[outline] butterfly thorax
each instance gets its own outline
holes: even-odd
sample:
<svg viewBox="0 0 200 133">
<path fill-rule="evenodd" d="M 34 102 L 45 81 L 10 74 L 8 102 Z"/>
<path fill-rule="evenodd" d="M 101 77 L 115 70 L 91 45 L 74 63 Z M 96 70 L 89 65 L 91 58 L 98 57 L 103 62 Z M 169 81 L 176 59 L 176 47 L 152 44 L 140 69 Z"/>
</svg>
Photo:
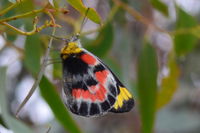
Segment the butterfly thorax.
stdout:
<svg viewBox="0 0 200 133">
<path fill-rule="evenodd" d="M 61 58 L 64 59 L 68 58 L 69 56 L 74 54 L 78 54 L 82 52 L 82 49 L 80 45 L 80 42 L 76 41 L 74 42 L 70 42 L 65 45 L 67 46 L 64 46 L 61 50 Z"/>
</svg>

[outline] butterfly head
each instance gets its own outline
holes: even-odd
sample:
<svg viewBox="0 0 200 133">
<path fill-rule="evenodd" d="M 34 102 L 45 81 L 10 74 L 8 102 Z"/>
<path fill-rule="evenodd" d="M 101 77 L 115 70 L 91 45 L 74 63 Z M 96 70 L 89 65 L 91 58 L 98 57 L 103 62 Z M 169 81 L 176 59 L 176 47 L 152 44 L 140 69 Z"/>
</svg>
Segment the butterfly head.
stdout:
<svg viewBox="0 0 200 133">
<path fill-rule="evenodd" d="M 73 35 L 70 39 L 66 39 L 65 42 L 66 42 L 64 47 L 61 49 L 61 56 L 64 60 L 65 59 L 70 55 L 73 54 L 77 54 L 81 52 L 82 52 L 81 45 L 79 40 L 79 36 L 78 34 L 74 36 Z"/>
</svg>

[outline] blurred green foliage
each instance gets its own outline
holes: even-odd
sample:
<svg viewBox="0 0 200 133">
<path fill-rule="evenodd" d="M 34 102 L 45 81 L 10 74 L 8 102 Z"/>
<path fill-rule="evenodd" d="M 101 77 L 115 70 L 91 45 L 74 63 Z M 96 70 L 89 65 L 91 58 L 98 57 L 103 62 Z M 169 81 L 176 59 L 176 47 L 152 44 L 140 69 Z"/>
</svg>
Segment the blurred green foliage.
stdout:
<svg viewBox="0 0 200 133">
<path fill-rule="evenodd" d="M 81 133 L 81 132 L 77 126 L 73 121 L 73 119 L 72 119 L 67 111 L 65 106 L 60 98 L 60 96 L 56 91 L 54 87 L 51 83 L 46 77 L 43 77 L 40 83 L 41 93 L 44 98 L 47 102 L 51 108 L 56 117 L 64 127 L 67 131 L 68 130 L 73 133 Z"/>
<path fill-rule="evenodd" d="M 82 13 L 84 16 L 87 10 L 87 7 L 83 4 L 81 0 L 66 0 L 67 2 L 81 13 Z M 94 9 L 90 8 L 90 10 L 88 10 L 88 15 L 87 13 L 88 18 L 95 22 L 96 23 L 100 24 L 101 23 L 101 19 L 99 15 L 98 14 Z"/>
<path fill-rule="evenodd" d="M 173 96 L 176 91 L 178 87 L 178 81 L 177 83 L 180 73 L 178 67 L 176 63 L 173 58 L 172 56 L 170 59 L 169 57 L 169 63 L 168 61 L 169 68 L 170 70 L 169 75 L 162 79 L 162 83 L 159 90 L 158 91 L 157 105 L 157 109 L 161 109 L 159 108 L 163 107 L 172 100 Z"/>
<path fill-rule="evenodd" d="M 157 92 L 157 78 L 158 70 L 156 54 L 155 49 L 149 43 L 145 43 L 141 52 L 138 63 L 138 90 L 140 105 L 141 116 L 142 124 L 142 133 L 153 133 L 153 128 L 155 117 L 156 108 Z"/>
<path fill-rule="evenodd" d="M 0 75 L 1 73 L 0 80 L 0 102 L 1 116 L 3 120 L 4 121 L 0 121 L 4 123 L 0 123 L 0 124 L 4 125 L 5 124 L 8 128 L 12 129 L 15 133 L 32 133 L 32 130 L 23 123 L 20 121 L 16 119 L 12 116 L 9 113 L 7 106 L 8 105 L 6 95 L 5 96 L 6 92 L 6 74 L 7 68 L 5 67 L 0 67 Z"/>
<path fill-rule="evenodd" d="M 141 116 L 141 125 L 135 128 L 140 128 L 141 133 L 151 133 L 156 132 L 155 127 L 157 112 L 170 103 L 176 93 L 179 83 L 181 69 L 179 65 L 180 57 L 184 57 L 193 52 L 195 48 L 198 48 L 199 34 L 199 28 L 194 28 L 199 26 L 198 20 L 180 7 L 176 5 L 176 10 L 177 20 L 171 23 L 176 27 L 169 27 L 174 30 L 171 32 L 167 30 L 159 31 L 169 34 L 174 44 L 168 53 L 163 53 L 167 55 L 166 66 L 169 70 L 169 74 L 161 79 L 160 85 L 157 85 L 161 67 L 157 64 L 164 61 L 158 59 L 160 50 L 154 41 L 146 41 L 147 31 L 148 26 L 157 30 L 153 24 L 154 20 L 146 21 L 153 18 L 149 14 L 156 10 L 166 17 L 170 17 L 169 7 L 159 0 L 151 0 L 146 3 L 145 1 L 139 2 L 134 1 L 138 7 L 145 11 L 150 8 L 146 14 L 142 15 L 134 9 L 131 0 L 122 1 L 124 5 L 118 5 L 119 0 L 111 0 L 102 7 L 101 2 L 97 3 L 98 9 L 90 8 L 87 17 L 100 28 L 92 32 L 98 32 L 97 36 L 93 35 L 92 39 L 82 39 L 83 46 L 88 50 L 106 62 L 121 80 L 129 79 L 131 83 L 130 88 L 136 88 L 137 92 L 135 100 L 139 108 L 139 114 L 136 114 L 137 111 L 130 113 Z M 73 28 L 79 28 L 82 22 L 82 19 L 85 14 L 88 7 L 80 0 L 72 0 L 56 1 L 48 0 L 52 3 L 47 5 L 47 2 L 41 2 L 22 0 L 22 3 L 17 3 L 13 0 L 3 0 L 0 4 L 0 13 L 15 2 L 15 6 L 3 15 L 0 15 L 0 21 L 6 18 L 27 13 L 34 10 L 45 8 L 46 10 L 42 11 L 38 14 L 33 13 L 26 17 L 14 19 L 7 23 L 23 31 L 31 31 L 33 27 L 32 21 L 35 16 L 39 16 L 39 22 L 37 26 L 43 25 L 46 20 L 51 20 L 64 27 L 62 28 L 57 28 L 57 33 L 73 32 Z M 1 52 L 7 49 L 15 49 L 21 56 L 19 60 L 23 62 L 19 79 L 31 74 L 35 80 L 41 67 L 41 61 L 47 48 L 46 44 L 48 43 L 49 36 L 51 28 L 45 29 L 39 33 L 36 31 L 32 36 L 25 36 L 25 43 L 19 46 L 15 44 L 19 35 L 16 30 L 6 26 L 0 22 L 0 32 L 6 41 L 4 48 L 0 49 Z M 49 71 L 42 79 L 39 85 L 41 95 L 51 109 L 56 119 L 64 128 L 67 132 L 74 133 L 79 133 L 84 132 L 68 112 L 60 97 L 58 90 L 55 90 L 58 86 L 53 82 L 57 80 L 62 80 L 62 76 L 61 64 L 53 64 L 53 77 Z M 6 85 L 7 69 L 4 67 L 0 67 L 0 124 L 7 128 L 12 130 L 17 133 L 30 133 L 34 131 L 29 127 L 27 121 L 22 122 L 14 118 L 10 113 L 11 111 L 7 107 L 11 108 L 7 96 Z M 69 14 L 65 9 L 63 12 L 63 6 L 62 2 L 68 3 Z M 117 11 L 113 13 L 111 17 L 107 15 L 112 11 L 113 7 L 117 7 Z M 59 53 L 55 55 L 51 55 L 52 58 L 59 58 Z M 138 17 L 138 14 L 145 17 L 145 19 Z M 104 12 L 104 7 L 110 7 Z M 129 75 L 123 75 L 125 70 Z M 121 41 L 117 40 L 120 35 Z M 136 120 L 131 115 L 131 119 Z M 134 123 L 129 124 L 133 127 Z M 132 132 L 139 133 L 137 130 Z M 141 6 L 144 4 L 145 8 Z M 113 124 L 116 129 L 118 128 Z M 106 20 L 105 18 L 111 19 Z"/>
<path fill-rule="evenodd" d="M 162 1 L 158 0 L 150 0 L 151 3 L 153 7 L 162 13 L 167 16 L 169 15 L 168 10 L 167 4 L 166 6 Z"/>
<path fill-rule="evenodd" d="M 114 36 L 112 25 L 109 23 L 107 24 L 103 27 L 99 33 L 98 37 L 94 40 L 89 42 L 88 43 L 85 48 L 89 51 L 93 53 L 98 57 L 102 57 L 106 55 L 109 51 L 111 47 L 112 49 L 113 38 Z"/>
<path fill-rule="evenodd" d="M 29 36 L 26 38 L 25 47 L 25 57 L 24 61 L 25 65 L 30 72 L 36 76 L 38 73 L 40 69 L 40 65 L 41 51 L 41 42 L 39 38 L 39 35 L 32 35 L 34 36 Z"/>
<path fill-rule="evenodd" d="M 192 34 L 188 32 L 186 32 L 182 34 L 175 35 L 174 38 L 175 49 L 178 56 L 184 55 L 194 49 L 197 43 L 198 39 L 197 37 Z M 178 18 L 176 22 L 176 27 L 177 31 L 179 29 L 189 28 L 194 27 L 198 25 L 197 21 L 190 15 L 183 10 L 181 8 L 177 7 L 178 16 L 176 17 Z"/>
</svg>

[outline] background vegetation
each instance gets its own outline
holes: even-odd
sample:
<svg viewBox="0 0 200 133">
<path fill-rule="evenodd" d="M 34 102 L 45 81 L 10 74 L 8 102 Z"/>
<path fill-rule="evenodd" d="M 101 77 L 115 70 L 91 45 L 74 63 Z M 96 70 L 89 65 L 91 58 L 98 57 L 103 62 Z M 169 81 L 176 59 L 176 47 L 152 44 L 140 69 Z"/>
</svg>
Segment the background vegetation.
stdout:
<svg viewBox="0 0 200 133">
<path fill-rule="evenodd" d="M 36 132 L 41 133 L 47 132 L 54 133 L 60 133 L 64 132 L 75 133 L 173 133 L 200 133 L 200 75 L 200 49 L 199 45 L 200 29 L 199 21 L 200 11 L 200 1 L 190 0 L 97 0 L 90 1 L 86 0 L 48 0 L 1 0 L 0 3 L 0 133 L 32 133 Z M 79 32 L 83 18 L 88 7 L 91 7 L 87 15 L 88 19 L 83 28 L 81 35 L 81 41 L 83 46 L 102 59 L 124 83 L 134 96 L 136 103 L 134 108 L 131 112 L 123 114 L 111 114 L 96 118 L 83 118 L 70 113 L 65 107 L 61 99 L 62 77 L 61 63 L 51 59 L 59 59 L 59 50 L 63 45 L 61 41 L 53 40 L 50 35 L 53 34 L 57 36 L 67 38 L 76 33 Z M 21 104 L 30 90 L 35 93 L 31 97 L 26 104 Z M 21 109 L 16 119 L 15 115 L 19 108 L 20 104 L 25 106 Z"/>
</svg>

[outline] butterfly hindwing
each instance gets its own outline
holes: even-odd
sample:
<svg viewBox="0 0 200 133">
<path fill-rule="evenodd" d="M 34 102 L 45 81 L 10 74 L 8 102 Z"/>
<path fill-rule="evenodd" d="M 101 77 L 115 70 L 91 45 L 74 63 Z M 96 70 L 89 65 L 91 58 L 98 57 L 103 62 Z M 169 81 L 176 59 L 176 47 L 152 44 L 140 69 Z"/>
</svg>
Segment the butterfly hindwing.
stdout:
<svg viewBox="0 0 200 133">
<path fill-rule="evenodd" d="M 70 55 L 65 59 L 63 59 L 63 76 L 64 80 L 63 85 L 64 83 L 63 93 L 65 100 L 65 102 L 70 110 L 74 113 L 83 116 L 96 116 L 101 115 L 107 112 L 116 112 L 114 113 L 122 112 L 126 112 L 131 109 L 133 105 L 133 101 L 132 96 L 128 91 L 121 83 L 108 67 L 99 59 L 95 56 L 84 49 L 79 53 Z"/>
<path fill-rule="evenodd" d="M 132 96 L 125 86 L 123 85 L 117 77 L 108 66 L 101 61 L 98 57 L 96 57 L 101 63 L 102 64 L 110 71 L 113 77 L 116 82 L 117 93 L 116 100 L 115 105 L 114 103 L 112 110 L 111 108 L 110 112 L 119 113 L 128 112 L 133 108 L 134 104 L 134 100 Z"/>
</svg>

